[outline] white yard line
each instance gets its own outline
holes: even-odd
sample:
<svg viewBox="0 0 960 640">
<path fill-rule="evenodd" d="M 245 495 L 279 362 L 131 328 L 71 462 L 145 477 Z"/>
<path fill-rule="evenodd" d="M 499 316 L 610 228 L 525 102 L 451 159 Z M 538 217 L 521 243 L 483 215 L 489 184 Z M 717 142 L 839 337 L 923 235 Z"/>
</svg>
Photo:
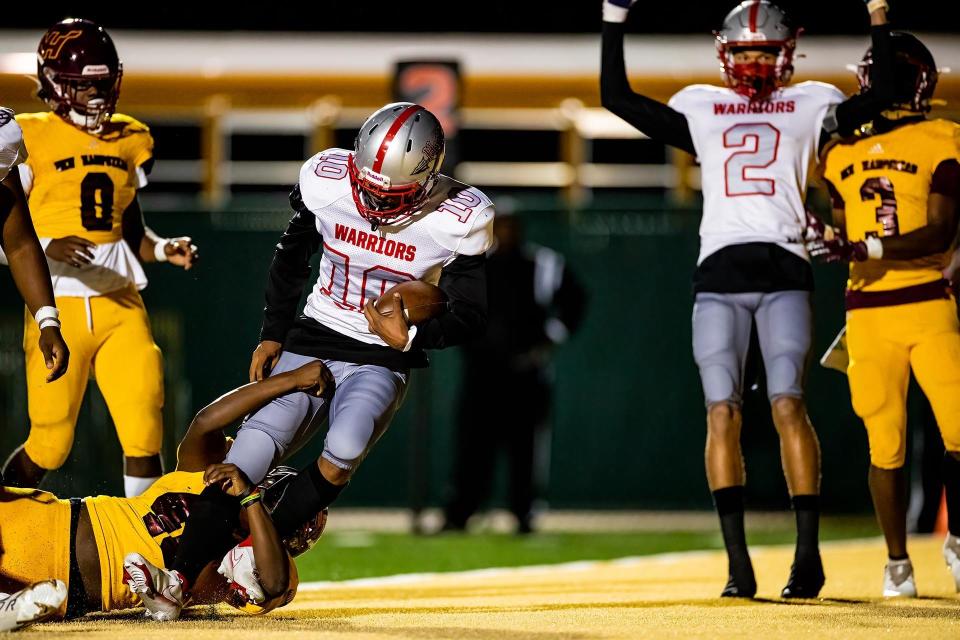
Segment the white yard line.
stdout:
<svg viewBox="0 0 960 640">
<path fill-rule="evenodd" d="M 636 567 L 649 564 L 663 566 L 722 553 L 722 550 L 693 550 L 681 552 L 671 552 L 641 556 L 631 556 L 609 560 L 577 561 L 554 564 L 487 568 L 462 571 L 412 573 L 337 581 L 317 581 L 300 583 L 297 591 L 317 591 L 344 588 L 371 587 L 418 584 L 440 579 L 459 579 L 486 578 L 502 576 L 525 576 L 563 572 L 576 573 L 592 570 L 603 565 Z M 820 543 L 822 548 L 842 548 L 881 541 L 881 537 L 870 537 Z M 768 551 L 793 547 L 791 545 L 758 545 L 751 547 L 754 557 L 758 557 Z"/>
</svg>

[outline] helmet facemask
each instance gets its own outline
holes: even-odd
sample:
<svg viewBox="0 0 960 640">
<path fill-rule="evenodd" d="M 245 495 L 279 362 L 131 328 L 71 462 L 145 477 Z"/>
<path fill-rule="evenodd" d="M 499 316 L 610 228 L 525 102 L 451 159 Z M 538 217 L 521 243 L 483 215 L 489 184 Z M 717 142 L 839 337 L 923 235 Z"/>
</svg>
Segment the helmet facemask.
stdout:
<svg viewBox="0 0 960 640">
<path fill-rule="evenodd" d="M 892 108 L 882 113 L 886 118 L 892 120 L 904 117 L 914 117 L 931 111 L 931 102 L 939 77 L 939 71 L 930 52 L 914 36 L 894 31 L 894 65 L 893 76 L 895 96 Z M 873 59 L 871 47 L 866 53 L 856 69 L 861 94 L 869 91 L 872 86 L 872 75 Z M 909 47 L 914 51 L 904 50 L 904 45 Z"/>
<path fill-rule="evenodd" d="M 324 507 L 308 521 L 302 524 L 294 531 L 282 539 L 283 544 L 292 557 L 296 557 L 313 547 L 322 535 L 327 521 L 328 509 Z M 281 465 L 272 469 L 258 486 L 262 496 L 262 502 L 267 511 L 272 514 L 283 499 L 289 487 L 298 474 L 297 470 L 288 466 Z"/>
<path fill-rule="evenodd" d="M 793 71 L 792 61 L 795 48 L 795 40 L 780 42 L 762 42 L 750 43 L 746 42 L 724 43 L 718 41 L 718 56 L 722 63 L 723 74 L 725 82 L 729 88 L 753 101 L 765 100 L 777 90 L 789 84 Z M 758 62 L 740 63 L 735 61 L 735 54 L 747 51 L 762 51 L 776 56 L 776 61 L 772 64 Z"/>
<path fill-rule="evenodd" d="M 74 125 L 91 133 L 97 133 L 114 112 L 119 95 L 122 70 L 115 74 L 77 76 L 58 74 L 49 67 L 44 67 L 42 71 L 41 96 L 54 112 Z"/>
<path fill-rule="evenodd" d="M 399 221 L 415 213 L 425 202 L 436 180 L 436 171 L 430 173 L 423 181 L 394 186 L 390 184 L 389 178 L 366 168 L 359 168 L 351 154 L 348 164 L 353 199 L 361 216 L 367 220 L 381 225 Z"/>
</svg>

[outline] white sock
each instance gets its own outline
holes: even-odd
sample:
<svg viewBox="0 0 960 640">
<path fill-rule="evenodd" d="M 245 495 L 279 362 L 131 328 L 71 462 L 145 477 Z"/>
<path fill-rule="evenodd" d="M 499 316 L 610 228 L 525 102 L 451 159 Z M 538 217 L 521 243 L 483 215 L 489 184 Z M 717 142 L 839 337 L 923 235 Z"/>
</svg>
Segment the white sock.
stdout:
<svg viewBox="0 0 960 640">
<path fill-rule="evenodd" d="M 151 486 L 159 477 L 136 477 L 127 475 L 123 475 L 124 479 L 125 496 L 129 498 L 139 496 Z"/>
</svg>

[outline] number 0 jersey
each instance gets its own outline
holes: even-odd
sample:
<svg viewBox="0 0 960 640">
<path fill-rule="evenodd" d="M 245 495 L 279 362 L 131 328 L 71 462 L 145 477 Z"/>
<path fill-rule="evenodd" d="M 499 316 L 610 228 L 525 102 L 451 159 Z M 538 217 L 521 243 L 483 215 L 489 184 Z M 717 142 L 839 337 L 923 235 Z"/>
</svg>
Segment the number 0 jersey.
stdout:
<svg viewBox="0 0 960 640">
<path fill-rule="evenodd" d="M 136 257 L 122 239 L 121 226 L 123 213 L 134 200 L 137 190 L 146 184 L 144 165 L 152 159 L 153 140 L 147 126 L 128 116 L 116 113 L 104 126 L 104 130 L 96 135 L 81 130 L 51 112 L 17 115 L 16 119 L 22 128 L 26 146 L 33 151 L 20 170 L 35 229 L 45 247 L 48 240 L 73 235 L 87 239 L 97 244 L 93 264 L 78 268 L 58 261 L 49 261 L 56 296 L 91 296 L 119 289 L 131 282 L 141 289 L 146 286 L 146 278 Z"/>
<path fill-rule="evenodd" d="M 888 132 L 837 144 L 829 148 L 824 164 L 824 177 L 831 185 L 835 198 L 842 198 L 847 236 L 851 241 L 861 241 L 870 236 L 883 237 L 905 234 L 927 225 L 927 203 L 930 193 L 932 177 L 938 165 L 947 160 L 960 160 L 960 125 L 944 120 L 930 120 L 903 125 Z M 938 281 L 943 278 L 942 271 L 949 263 L 950 255 L 948 251 L 910 260 L 871 260 L 851 263 L 848 289 L 855 291 L 885 291 Z"/>
<path fill-rule="evenodd" d="M 25 161 L 27 156 L 26 150 L 23 140 L 21 128 L 15 120 L 13 111 L 4 107 L 0 107 L 0 181 L 4 180 L 11 169 Z"/>
<path fill-rule="evenodd" d="M 815 161 L 823 121 L 829 106 L 844 101 L 844 95 L 832 85 L 816 82 L 804 82 L 783 88 L 766 100 L 754 102 L 728 88 L 708 85 L 692 85 L 673 95 L 668 104 L 686 117 L 701 169 L 703 215 L 700 227 L 701 245 L 698 263 L 727 246 L 759 242 L 776 244 L 802 258 L 807 259 L 802 240 L 806 217 L 804 203 L 809 168 Z"/>
<path fill-rule="evenodd" d="M 395 284 L 411 280 L 421 280 L 436 285 L 442 269 L 460 256 L 483 255 L 492 243 L 493 204 L 482 192 L 442 175 L 419 213 L 395 224 L 383 225 L 373 232 L 370 222 L 361 217 L 354 202 L 347 166 L 350 150 L 330 149 L 313 156 L 301 169 L 299 185 L 304 206 L 316 217 L 316 227 L 323 241 L 319 278 L 307 300 L 303 314 L 334 331 L 366 344 L 387 346 L 382 339 L 370 331 L 362 310 L 367 302 L 380 296 Z"/>
</svg>

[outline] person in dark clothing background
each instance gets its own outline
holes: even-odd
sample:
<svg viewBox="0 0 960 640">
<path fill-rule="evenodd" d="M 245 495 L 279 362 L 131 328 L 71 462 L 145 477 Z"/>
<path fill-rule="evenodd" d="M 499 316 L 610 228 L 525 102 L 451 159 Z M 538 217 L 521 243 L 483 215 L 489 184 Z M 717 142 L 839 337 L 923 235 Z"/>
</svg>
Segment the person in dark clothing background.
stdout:
<svg viewBox="0 0 960 640">
<path fill-rule="evenodd" d="M 502 450 L 507 455 L 509 474 L 508 507 L 517 520 L 517 533 L 530 533 L 533 529 L 533 503 L 543 489 L 549 456 L 549 419 L 552 381 L 551 355 L 555 346 L 563 342 L 580 327 L 586 307 L 586 293 L 558 252 L 525 242 L 521 218 L 500 212 L 494 224 L 495 242 L 487 256 L 488 322 L 487 333 L 462 347 L 464 370 L 458 417 L 457 446 L 452 475 L 452 496 L 445 508 L 444 531 L 465 530 L 468 520 L 491 495 L 497 453 Z"/>
</svg>

